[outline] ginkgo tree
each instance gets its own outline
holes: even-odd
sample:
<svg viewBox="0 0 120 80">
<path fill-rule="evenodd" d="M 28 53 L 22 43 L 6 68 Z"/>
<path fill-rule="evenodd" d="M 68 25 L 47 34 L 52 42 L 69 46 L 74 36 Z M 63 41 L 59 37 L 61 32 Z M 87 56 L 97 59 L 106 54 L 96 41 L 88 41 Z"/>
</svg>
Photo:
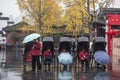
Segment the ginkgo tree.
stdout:
<svg viewBox="0 0 120 80">
<path fill-rule="evenodd" d="M 62 1 L 66 6 L 65 11 L 65 15 L 64 16 L 66 21 L 65 22 L 65 23 L 67 26 L 65 30 L 66 32 L 71 33 L 72 33 L 73 36 L 76 36 L 80 34 L 81 35 L 82 35 L 85 33 L 87 33 L 88 35 L 89 31 L 89 27 L 88 26 L 91 19 L 90 12 L 89 13 L 87 9 L 88 5 L 88 0 L 59 0 Z M 89 0 L 89 6 L 90 4 L 89 8 L 92 9 L 94 8 L 94 4 L 98 1 L 97 0 L 93 0 L 95 1 L 93 2 Z M 81 34 L 80 33 L 82 30 L 82 34 Z"/>
<path fill-rule="evenodd" d="M 88 0 L 17 0 L 18 2 L 19 7 L 22 14 L 26 19 L 26 22 L 31 25 L 28 26 L 35 27 L 31 29 L 36 32 L 40 32 L 41 29 L 42 33 L 51 34 L 49 33 L 57 32 L 51 27 L 55 26 L 59 27 L 60 26 L 64 26 L 65 24 L 66 28 L 65 27 L 64 32 L 68 33 L 72 33 L 72 35 L 76 35 L 80 33 L 80 31 L 84 31 L 84 33 L 88 33 L 89 31 L 88 26 L 91 18 L 89 13 L 87 9 Z M 98 0 L 94 0 L 94 3 L 90 0 L 89 0 L 90 8 L 93 8 L 93 6 L 91 6 Z M 24 27 L 23 29 L 25 29 Z M 60 4 L 61 3 L 63 4 Z"/>
<path fill-rule="evenodd" d="M 40 30 L 44 33 L 48 33 L 53 32 L 52 29 L 53 31 L 52 26 L 55 25 L 53 26 L 57 26 L 61 25 L 63 19 L 60 18 L 62 18 L 61 16 L 62 14 L 61 7 L 58 5 L 56 0 L 17 0 L 18 2 L 19 7 L 22 14 L 26 19 L 26 22 L 31 25 L 28 25 L 34 27 L 33 31 L 38 32 L 39 34 Z"/>
</svg>

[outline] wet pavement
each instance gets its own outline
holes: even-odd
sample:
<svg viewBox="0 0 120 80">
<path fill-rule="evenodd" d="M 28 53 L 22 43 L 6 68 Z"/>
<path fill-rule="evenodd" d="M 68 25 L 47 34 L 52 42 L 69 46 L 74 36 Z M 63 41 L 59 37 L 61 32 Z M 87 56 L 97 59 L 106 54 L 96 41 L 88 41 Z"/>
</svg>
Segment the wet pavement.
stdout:
<svg viewBox="0 0 120 80">
<path fill-rule="evenodd" d="M 45 70 L 43 65 L 41 71 L 34 71 L 36 72 L 31 71 L 30 63 L 27 64 L 26 70 L 23 69 L 23 65 L 22 60 L 23 59 L 22 55 L 22 51 L 20 50 L 16 55 L 15 51 L 0 51 L 0 80 L 120 80 L 120 74 L 115 75 L 114 73 L 113 75 L 111 71 L 104 70 L 102 69 L 98 69 L 94 67 L 91 68 L 86 71 L 85 70 L 81 70 L 80 66 L 74 67 L 71 68 L 73 69 L 69 69 L 69 66 L 67 70 L 63 70 L 63 68 L 61 67 L 51 66 L 51 70 L 49 71 L 50 70 Z"/>
</svg>

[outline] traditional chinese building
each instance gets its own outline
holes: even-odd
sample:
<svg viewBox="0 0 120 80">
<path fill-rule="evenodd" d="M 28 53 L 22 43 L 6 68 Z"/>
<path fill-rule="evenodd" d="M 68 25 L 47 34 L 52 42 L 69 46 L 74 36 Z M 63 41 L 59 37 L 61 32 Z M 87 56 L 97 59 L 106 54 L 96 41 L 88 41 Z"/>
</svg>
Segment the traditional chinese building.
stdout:
<svg viewBox="0 0 120 80">
<path fill-rule="evenodd" d="M 94 27 L 93 31 L 96 33 L 93 33 L 97 36 L 100 36 L 105 37 L 106 23 L 107 19 L 108 19 L 107 15 L 110 14 L 115 14 L 115 15 L 119 14 L 120 16 L 120 8 L 104 8 L 102 9 L 101 9 L 99 13 L 96 17 L 97 17 L 97 20 L 93 21 L 93 29 Z"/>
<path fill-rule="evenodd" d="M 5 31 L 6 35 L 6 45 L 11 46 L 15 45 L 16 41 L 18 41 L 19 45 L 22 45 L 23 33 L 21 29 L 19 28 L 21 28 L 25 25 L 26 25 L 28 24 L 24 22 L 20 22 L 14 25 L 8 26 L 7 26 L 3 28 L 2 27 L 2 31 Z"/>
</svg>

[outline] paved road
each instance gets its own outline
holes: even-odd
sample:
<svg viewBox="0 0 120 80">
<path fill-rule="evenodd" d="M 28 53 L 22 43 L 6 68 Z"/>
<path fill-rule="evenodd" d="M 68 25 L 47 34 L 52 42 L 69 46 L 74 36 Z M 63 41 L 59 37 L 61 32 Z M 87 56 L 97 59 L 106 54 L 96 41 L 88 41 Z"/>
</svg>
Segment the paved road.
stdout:
<svg viewBox="0 0 120 80">
<path fill-rule="evenodd" d="M 0 65 L 0 80 L 120 80 L 120 76 L 116 76 L 111 74 L 110 72 L 106 71 L 105 71 L 102 69 L 98 69 L 93 67 L 86 71 L 85 70 L 81 70 L 81 69 L 77 67 L 73 68 L 70 70 L 62 70 L 62 68 L 53 67 L 52 66 L 50 71 L 42 69 L 42 70 L 38 72 L 36 71 L 37 72 L 33 72 L 32 73 L 31 68 L 29 63 L 27 66 L 26 72 L 23 68 L 22 61 L 22 51 L 18 51 L 18 54 L 16 55 L 15 51 L 10 51 L 4 52 L 6 51 L 1 51 L 0 54 L 0 60 L 1 58 L 0 62 L 4 61 L 3 62 L 1 67 Z M 4 63 L 5 61 L 5 65 Z"/>
</svg>

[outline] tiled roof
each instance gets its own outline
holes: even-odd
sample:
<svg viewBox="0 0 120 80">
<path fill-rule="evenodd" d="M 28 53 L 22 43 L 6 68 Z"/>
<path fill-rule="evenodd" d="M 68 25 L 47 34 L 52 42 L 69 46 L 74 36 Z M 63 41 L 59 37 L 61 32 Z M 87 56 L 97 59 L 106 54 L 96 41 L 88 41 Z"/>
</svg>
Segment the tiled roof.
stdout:
<svg viewBox="0 0 120 80">
<path fill-rule="evenodd" d="M 20 28 L 24 26 L 25 25 L 26 25 L 28 24 L 24 22 L 20 22 L 16 24 L 11 26 L 7 26 L 1 29 L 4 31 L 14 31 L 19 29 L 17 28 Z"/>
</svg>

